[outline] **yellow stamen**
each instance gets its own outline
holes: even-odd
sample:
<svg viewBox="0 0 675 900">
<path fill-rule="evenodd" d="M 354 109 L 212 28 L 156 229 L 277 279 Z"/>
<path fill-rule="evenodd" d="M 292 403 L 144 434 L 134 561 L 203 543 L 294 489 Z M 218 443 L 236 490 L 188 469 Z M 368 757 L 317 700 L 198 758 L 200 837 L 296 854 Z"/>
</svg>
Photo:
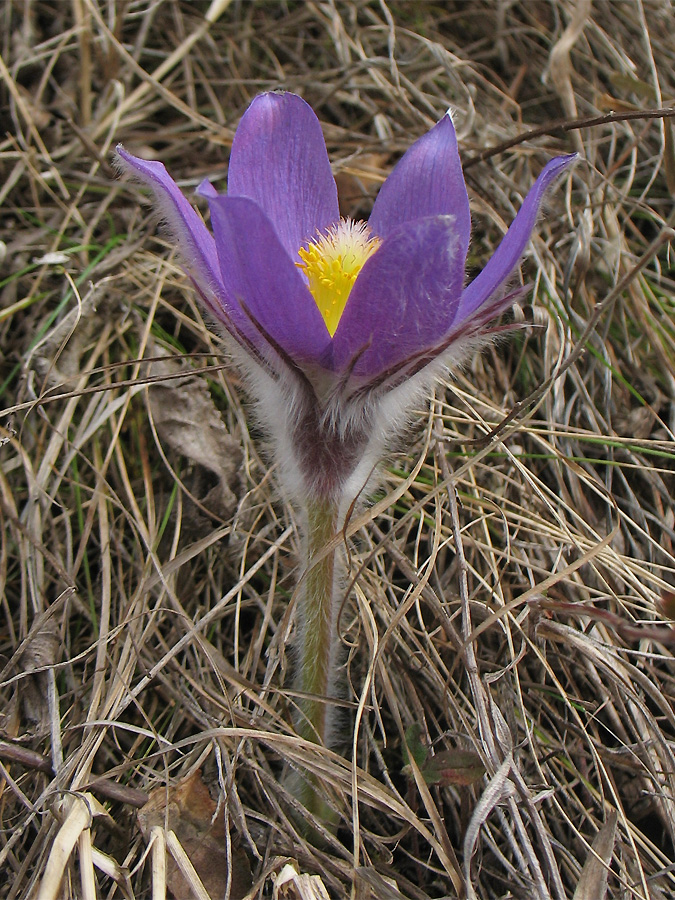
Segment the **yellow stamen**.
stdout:
<svg viewBox="0 0 675 900">
<path fill-rule="evenodd" d="M 301 261 L 295 264 L 305 273 L 309 288 L 323 317 L 331 337 L 335 334 L 352 287 L 361 269 L 367 260 L 377 249 L 381 242 L 379 238 L 370 236 L 370 230 L 365 222 L 358 222 L 348 219 L 340 222 L 298 251 Z"/>
</svg>

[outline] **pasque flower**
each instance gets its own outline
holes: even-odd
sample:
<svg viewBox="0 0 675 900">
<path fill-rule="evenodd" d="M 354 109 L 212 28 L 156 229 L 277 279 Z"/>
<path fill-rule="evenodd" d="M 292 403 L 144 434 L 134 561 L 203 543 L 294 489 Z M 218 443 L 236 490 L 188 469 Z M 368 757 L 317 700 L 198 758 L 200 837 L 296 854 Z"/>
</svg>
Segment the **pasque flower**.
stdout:
<svg viewBox="0 0 675 900">
<path fill-rule="evenodd" d="M 440 366 L 456 364 L 485 332 L 486 325 L 512 304 L 514 297 L 503 289 L 526 248 L 546 190 L 574 157 L 551 159 L 535 182 L 504 239 L 482 272 L 465 288 L 465 266 L 471 226 L 468 200 L 453 124 L 449 114 L 408 150 L 381 188 L 367 224 L 340 220 L 336 190 L 319 121 L 305 100 L 289 92 L 258 95 L 242 117 L 231 148 L 227 195 L 219 195 L 207 181 L 197 191 L 208 199 L 213 235 L 160 163 L 134 157 L 118 146 L 119 160 L 151 189 L 184 263 L 207 309 L 235 343 L 235 351 L 256 382 L 253 391 L 265 406 L 262 415 L 281 451 L 291 492 L 343 495 L 348 482 L 356 493 L 381 450 L 382 438 L 396 427 L 420 387 L 425 390 Z"/>
<path fill-rule="evenodd" d="M 319 121 L 305 101 L 289 92 L 258 95 L 241 119 L 231 148 L 227 195 L 221 195 L 206 181 L 197 191 L 209 201 L 211 232 L 160 163 L 136 158 L 118 146 L 119 163 L 150 188 L 183 262 L 212 319 L 219 323 L 234 355 L 247 374 L 260 418 L 274 442 L 282 481 L 300 511 L 308 565 L 298 593 L 299 622 L 298 687 L 312 697 L 302 704 L 299 731 L 314 740 L 330 742 L 330 717 L 325 698 L 334 694 L 337 608 L 342 600 L 339 556 L 324 551 L 356 496 L 363 490 L 390 436 L 403 424 L 413 403 L 443 369 L 456 364 L 488 334 L 488 325 L 523 292 L 505 289 L 530 238 L 545 192 L 574 156 L 551 159 L 534 183 L 505 237 L 481 273 L 465 287 L 465 267 L 471 227 L 469 205 L 452 119 L 449 114 L 410 147 L 381 188 L 367 224 L 340 219 L 336 189 Z M 304 798 L 311 805 L 312 789 Z"/>
</svg>

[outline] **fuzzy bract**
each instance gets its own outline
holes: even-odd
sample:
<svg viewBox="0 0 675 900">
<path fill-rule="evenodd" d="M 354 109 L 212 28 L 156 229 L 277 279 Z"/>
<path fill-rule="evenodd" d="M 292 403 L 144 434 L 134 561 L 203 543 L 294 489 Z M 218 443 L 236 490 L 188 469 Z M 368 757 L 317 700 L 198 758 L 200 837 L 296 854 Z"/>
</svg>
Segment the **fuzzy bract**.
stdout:
<svg viewBox="0 0 675 900">
<path fill-rule="evenodd" d="M 503 240 L 481 273 L 465 287 L 465 270 L 471 225 L 468 199 L 452 120 L 449 114 L 410 147 L 381 188 L 367 224 L 340 220 L 336 187 L 318 118 L 304 100 L 290 92 L 258 95 L 241 119 L 231 148 L 227 195 L 220 195 L 207 181 L 198 190 L 209 201 L 211 232 L 160 163 L 134 157 L 120 146 L 116 149 L 121 164 L 153 191 L 159 210 L 175 241 L 185 266 L 211 316 L 223 326 L 261 407 L 261 417 L 276 441 L 291 492 L 343 497 L 348 485 L 358 492 L 391 432 L 400 426 L 411 403 L 443 367 L 454 365 L 486 334 L 486 325 L 514 302 L 506 287 L 529 240 L 546 191 L 575 156 L 553 158 L 537 178 Z"/>
</svg>

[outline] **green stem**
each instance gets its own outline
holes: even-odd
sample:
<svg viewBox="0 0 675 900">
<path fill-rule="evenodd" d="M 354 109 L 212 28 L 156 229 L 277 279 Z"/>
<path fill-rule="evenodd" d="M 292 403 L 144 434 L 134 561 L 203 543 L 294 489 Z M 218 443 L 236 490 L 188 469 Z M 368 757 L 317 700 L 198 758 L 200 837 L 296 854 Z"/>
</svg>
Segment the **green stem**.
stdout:
<svg viewBox="0 0 675 900">
<path fill-rule="evenodd" d="M 296 689 L 303 694 L 299 702 L 299 713 L 296 725 L 298 735 L 319 745 L 330 746 L 332 720 L 334 711 L 331 697 L 335 695 L 334 686 L 337 645 L 336 633 L 339 598 L 336 549 L 325 551 L 336 535 L 339 510 L 336 502 L 309 500 L 306 507 L 306 570 L 301 584 L 297 610 L 298 646 Z M 316 777 L 309 773 L 295 786 L 294 792 L 308 810 L 325 822 L 330 819 L 327 808 L 317 792 Z"/>
</svg>

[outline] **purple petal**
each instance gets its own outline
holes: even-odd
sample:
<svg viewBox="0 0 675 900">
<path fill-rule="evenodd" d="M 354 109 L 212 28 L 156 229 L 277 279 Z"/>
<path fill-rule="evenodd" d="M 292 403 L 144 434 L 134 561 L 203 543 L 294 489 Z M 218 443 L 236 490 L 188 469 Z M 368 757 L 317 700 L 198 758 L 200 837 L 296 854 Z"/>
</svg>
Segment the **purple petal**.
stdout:
<svg viewBox="0 0 675 900">
<path fill-rule="evenodd" d="M 463 246 L 468 247 L 471 226 L 468 197 L 459 157 L 455 131 L 450 115 L 446 114 L 437 125 L 410 147 L 382 186 L 376 199 L 369 223 L 374 233 L 383 238 L 405 223 L 419 218 L 440 215 L 453 215 L 456 220 L 456 228 Z"/>
<path fill-rule="evenodd" d="M 462 290 L 465 260 L 461 237 L 453 216 L 437 216 L 412 222 L 392 234 L 365 264 L 358 276 L 333 339 L 332 367 L 338 371 L 345 371 L 358 355 L 353 371 L 355 375 L 373 377 L 437 342 L 451 327 L 455 318 Z"/>
<path fill-rule="evenodd" d="M 508 279 L 519 262 L 532 233 L 545 194 L 557 177 L 577 158 L 576 154 L 552 159 L 546 166 L 527 195 L 520 210 L 497 249 L 483 270 L 468 286 L 464 292 L 459 313 L 459 319 L 469 318 Z"/>
<path fill-rule="evenodd" d="M 251 318 L 297 363 L 316 363 L 330 346 L 330 337 L 320 312 L 299 271 L 280 242 L 271 224 L 254 201 L 242 197 L 220 196 L 210 200 L 211 218 L 223 282 L 227 293 L 241 303 L 236 321 L 244 333 L 264 356 L 270 357 L 263 337 L 251 322 Z"/>
<path fill-rule="evenodd" d="M 219 196 L 218 192 L 208 178 L 204 178 L 197 187 L 195 191 L 198 195 L 208 200 L 213 198 Z"/>
<path fill-rule="evenodd" d="M 142 160 L 129 153 L 119 144 L 116 149 L 118 160 L 124 170 L 130 173 L 153 191 L 161 214 L 177 244 L 177 248 L 186 268 L 206 301 L 213 311 L 218 315 L 217 304 L 212 303 L 215 296 L 220 304 L 226 303 L 214 239 L 199 216 L 160 162 Z"/>
<path fill-rule="evenodd" d="M 320 124 L 311 107 L 299 97 L 290 93 L 266 93 L 255 98 L 242 118 L 234 138 L 228 172 L 228 196 L 246 197 L 254 200 L 274 227 L 278 237 L 292 260 L 307 241 L 339 219 L 337 193 Z"/>
</svg>

